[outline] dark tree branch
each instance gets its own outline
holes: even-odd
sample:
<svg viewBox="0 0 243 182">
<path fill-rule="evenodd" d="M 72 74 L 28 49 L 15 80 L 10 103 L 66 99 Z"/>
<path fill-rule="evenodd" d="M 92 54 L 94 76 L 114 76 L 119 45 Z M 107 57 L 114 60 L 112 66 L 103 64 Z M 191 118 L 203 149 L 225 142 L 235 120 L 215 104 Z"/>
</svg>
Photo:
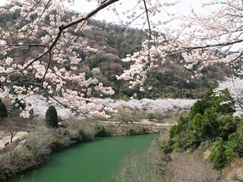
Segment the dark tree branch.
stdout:
<svg viewBox="0 0 243 182">
<path fill-rule="evenodd" d="M 151 38 L 152 33 L 151 28 L 149 17 L 149 12 L 147 7 L 146 0 L 143 0 L 146 14 L 147 21 L 150 35 L 149 37 Z"/>
</svg>

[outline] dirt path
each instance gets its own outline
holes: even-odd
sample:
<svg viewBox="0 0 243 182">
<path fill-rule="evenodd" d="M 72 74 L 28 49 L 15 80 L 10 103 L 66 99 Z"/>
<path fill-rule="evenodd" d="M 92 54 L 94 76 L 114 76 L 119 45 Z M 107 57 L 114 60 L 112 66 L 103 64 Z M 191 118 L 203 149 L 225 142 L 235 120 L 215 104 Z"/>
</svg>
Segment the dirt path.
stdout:
<svg viewBox="0 0 243 182">
<path fill-rule="evenodd" d="M 137 134 L 141 132 L 141 134 L 144 133 L 159 133 L 165 129 L 167 130 L 169 128 L 174 124 L 168 123 L 161 123 L 150 121 L 147 119 L 143 119 L 138 122 L 128 123 L 122 123 L 115 121 L 100 121 L 98 122 L 99 124 L 104 126 L 105 127 L 110 131 L 113 136 L 120 136 L 129 135 L 135 132 L 136 133 L 135 131 L 139 131 L 138 132 Z"/>
<path fill-rule="evenodd" d="M 143 119 L 138 122 L 133 122 L 132 124 L 136 125 L 147 126 L 151 126 L 163 128 L 168 127 L 170 127 L 174 125 L 170 123 L 161 123 L 150 121 L 147 119 Z M 126 123 L 122 123 L 115 121 L 99 121 L 100 124 L 105 125 L 109 125 L 113 124 L 114 125 L 118 125 L 120 124 L 121 125 Z"/>
</svg>

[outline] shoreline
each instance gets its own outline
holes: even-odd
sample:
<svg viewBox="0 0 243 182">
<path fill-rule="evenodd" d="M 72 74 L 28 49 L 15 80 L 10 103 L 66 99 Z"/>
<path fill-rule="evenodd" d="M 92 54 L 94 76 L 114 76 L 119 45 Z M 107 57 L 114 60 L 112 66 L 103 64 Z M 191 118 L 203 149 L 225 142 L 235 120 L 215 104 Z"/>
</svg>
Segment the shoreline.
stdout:
<svg viewBox="0 0 243 182">
<path fill-rule="evenodd" d="M 85 137 L 80 140 L 76 139 L 71 139 L 69 143 L 64 143 L 60 146 L 55 149 L 52 149 L 49 154 L 45 154 L 41 156 L 41 160 L 37 163 L 33 163 L 32 165 L 27 165 L 28 161 L 25 160 L 27 168 L 21 169 L 17 171 L 12 171 L 9 169 L 11 171 L 4 172 L 1 173 L 0 176 L 5 176 L 5 179 L 8 179 L 24 172 L 32 169 L 36 169 L 40 166 L 45 165 L 45 161 L 48 160 L 48 156 L 52 155 L 54 153 L 63 149 L 68 149 L 68 148 L 76 145 L 77 144 L 91 141 L 96 137 L 94 136 L 85 139 Z M 151 123 L 146 122 L 142 124 L 138 122 L 136 122 L 132 124 L 121 124 L 118 126 L 119 122 L 112 122 L 106 121 L 98 123 L 106 125 L 106 128 L 111 128 L 112 125 L 115 128 L 120 128 L 124 132 L 116 135 L 114 133 L 110 136 L 106 136 L 109 137 L 124 136 L 135 135 L 156 134 L 160 133 L 158 132 L 160 131 L 152 132 L 148 132 L 148 130 L 145 131 L 147 132 L 137 133 L 133 133 L 127 134 L 128 128 L 133 129 L 129 131 L 136 131 L 135 129 L 141 128 L 146 126 L 147 125 L 151 126 Z M 8 141 L 10 136 L 7 136 L 1 139 L 0 141 L 1 147 L 0 145 L 0 150 L 3 156 L 4 151 L 5 152 L 11 152 L 11 146 L 15 144 L 13 144 L 15 142 L 18 144 L 12 149 L 18 149 L 14 151 L 16 152 L 20 152 L 26 148 L 27 139 L 24 138 L 24 136 L 28 136 L 27 132 L 19 132 L 21 133 L 16 136 L 15 136 L 12 144 L 9 145 L 5 147 L 4 146 L 4 142 Z M 24 139 L 19 142 L 19 143 L 16 142 L 20 139 Z M 60 130 L 66 130 L 61 128 Z M 137 126 L 134 128 L 132 127 Z M 20 160 L 22 159 L 17 159 Z"/>
</svg>

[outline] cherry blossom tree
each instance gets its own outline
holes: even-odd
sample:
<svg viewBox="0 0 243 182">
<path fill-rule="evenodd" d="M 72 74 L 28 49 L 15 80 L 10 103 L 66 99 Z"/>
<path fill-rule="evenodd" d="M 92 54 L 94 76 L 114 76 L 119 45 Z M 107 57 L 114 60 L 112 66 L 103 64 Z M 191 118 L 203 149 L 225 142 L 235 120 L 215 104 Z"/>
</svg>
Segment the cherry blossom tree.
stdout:
<svg viewBox="0 0 243 182">
<path fill-rule="evenodd" d="M 214 90 L 217 95 L 220 95 L 224 89 L 228 89 L 231 97 L 233 98 L 234 102 L 234 109 L 237 111 L 233 114 L 236 116 L 242 116 L 243 114 L 243 81 L 241 78 L 237 77 L 231 77 L 233 78 L 228 78 L 224 81 L 218 84 L 220 85 Z M 226 104 L 230 103 L 231 105 L 231 101 L 226 101 L 220 104 Z"/>
<path fill-rule="evenodd" d="M 130 69 L 125 71 L 122 75 L 117 76 L 118 79 L 128 80 L 132 88 L 139 84 L 140 91 L 144 91 L 143 84 L 149 71 L 157 66 L 157 64 L 163 64 L 169 55 L 177 54 L 181 54 L 184 59 L 183 63 L 186 69 L 197 68 L 193 77 L 199 77 L 202 68 L 215 63 L 220 63 L 237 67 L 236 65 L 241 59 L 242 53 L 241 48 L 236 48 L 242 41 L 242 27 L 241 22 L 243 15 L 242 3 L 238 0 L 231 0 L 219 1 L 215 0 L 203 6 L 219 6 L 216 11 L 204 16 L 198 14 L 192 10 L 190 16 L 178 16 L 167 13 L 169 18 L 161 17 L 159 21 L 153 17 L 165 10 L 164 9 L 171 6 L 176 6 L 177 2 L 153 0 L 147 0 L 137 1 L 135 5 L 124 10 L 123 14 L 119 14 L 116 7 L 122 5 L 122 1 L 116 0 L 97 1 L 97 5 L 90 13 L 84 14 L 75 14 L 70 18 L 66 18 L 66 14 L 70 12 L 68 5 L 74 1 L 66 0 L 9 0 L 11 6 L 5 7 L 1 7 L 0 14 L 14 13 L 18 12 L 18 17 L 11 21 L 2 22 L 0 29 L 0 81 L 4 86 L 0 91 L 3 96 L 12 98 L 13 100 L 21 94 L 32 95 L 39 92 L 40 88 L 48 95 L 61 104 L 79 112 L 106 116 L 114 110 L 102 107 L 100 104 L 96 103 L 92 97 L 92 91 L 95 90 L 105 94 L 113 94 L 114 92 L 111 87 L 106 87 L 96 79 L 90 78 L 86 79 L 85 73 L 74 74 L 72 71 L 77 69 L 77 64 L 81 62 L 80 50 L 84 52 L 96 52 L 100 50 L 87 46 L 87 40 L 81 37 L 76 35 L 80 32 L 85 30 L 92 31 L 92 27 L 87 24 L 87 20 L 96 16 L 99 16 L 98 12 L 108 10 L 113 11 L 123 25 L 131 26 L 136 20 L 148 28 L 148 40 L 143 43 L 143 47 L 140 51 L 126 57 L 123 61 L 132 62 Z M 29 87 L 16 85 L 9 87 L 7 83 L 11 82 L 11 75 L 18 74 L 42 80 L 27 86 Z M 24 117 L 28 117 L 32 106 L 28 105 L 20 115 Z M 27 54 L 23 60 L 20 60 L 15 50 L 27 52 Z M 181 23 L 177 26 L 172 26 L 171 23 L 176 20 Z M 65 98 L 67 102 L 61 102 L 56 95 Z M 69 70 L 63 66 L 66 63 L 70 64 Z M 237 69 L 236 71 L 239 75 L 242 69 Z"/>
<path fill-rule="evenodd" d="M 219 63 L 232 66 L 234 67 L 241 62 L 242 56 L 242 45 L 243 40 L 242 31 L 243 31 L 241 22 L 243 15 L 243 8 L 241 2 L 238 0 L 228 0 L 224 1 L 212 0 L 212 2 L 203 5 L 203 7 L 209 7 L 217 6 L 216 11 L 213 11 L 208 14 L 203 16 L 196 12 L 192 9 L 189 16 L 174 17 L 173 19 L 179 22 L 178 26 L 171 26 L 171 21 L 161 21 L 162 26 L 157 25 L 155 30 L 162 33 L 157 36 L 151 34 L 151 39 L 144 42 L 142 50 L 131 55 L 127 55 L 127 58 L 123 61 L 130 62 L 135 62 L 130 69 L 126 71 L 121 75 L 116 77 L 120 79 L 130 80 L 131 88 L 132 88 L 138 84 L 142 86 L 148 71 L 149 71 L 158 64 L 164 63 L 169 55 L 177 54 L 181 54 L 185 60 L 181 62 L 183 63 L 186 69 L 196 69 L 192 78 L 200 77 L 202 68 L 206 67 L 215 63 Z M 242 74 L 242 69 L 236 69 L 236 74 Z"/>
<path fill-rule="evenodd" d="M 171 26 L 172 21 L 167 21 L 161 22 L 162 26 L 156 26 L 156 30 L 162 34 L 156 36 L 151 34 L 150 40 L 144 42 L 142 50 L 131 55 L 129 55 L 122 61 L 129 62 L 135 62 L 132 66 L 121 75 L 116 77 L 119 79 L 129 80 L 131 89 L 140 84 L 140 91 L 143 91 L 143 84 L 146 78 L 148 72 L 159 64 L 164 64 L 170 55 L 181 54 L 184 60 L 180 62 L 184 65 L 185 69 L 192 70 L 193 74 L 190 79 L 194 79 L 202 76 L 201 70 L 206 67 L 213 64 L 218 63 L 229 66 L 234 70 L 235 74 L 232 78 L 227 78 L 224 82 L 220 83 L 219 88 L 214 91 L 219 93 L 226 88 L 229 89 L 231 95 L 235 101 L 235 107 L 236 111 L 235 115 L 240 116 L 243 114 L 242 92 L 243 92 L 241 76 L 243 72 L 242 60 L 243 30 L 241 22 L 243 15 L 243 5 L 241 1 L 237 0 L 229 0 L 223 1 L 213 0 L 209 3 L 204 3 L 202 8 L 207 8 L 209 7 L 214 10 L 203 16 L 192 9 L 189 16 L 173 17 L 179 22 L 178 26 Z"/>
<path fill-rule="evenodd" d="M 7 21 L 2 24 L 0 32 L 1 36 L 0 41 L 1 50 L 0 51 L 1 61 L 0 66 L 1 80 L 2 84 L 11 82 L 11 75 L 16 74 L 21 74 L 28 77 L 33 76 L 37 79 L 41 80 L 40 84 L 34 83 L 28 87 L 15 85 L 10 88 L 7 83 L 1 90 L 2 95 L 6 97 L 11 97 L 13 100 L 21 94 L 32 95 L 39 92 L 40 88 L 59 103 L 77 111 L 85 113 L 96 114 L 106 116 L 107 111 L 110 113 L 114 111 L 108 108 L 104 108 L 93 100 L 91 96 L 93 88 L 103 94 L 113 94 L 114 92 L 111 87 L 106 87 L 96 79 L 91 78 L 85 79 L 85 73 L 73 74 L 72 70 L 77 70 L 77 64 L 82 61 L 79 54 L 80 49 L 84 52 L 97 52 L 98 50 L 87 46 L 87 41 L 81 37 L 76 36 L 80 31 L 89 30 L 93 28 L 87 25 L 87 20 L 95 16 L 100 11 L 106 9 L 111 10 L 118 16 L 116 11 L 115 4 L 118 0 L 111 0 L 103 1 L 97 0 L 97 6 L 94 10 L 87 14 L 76 14 L 70 18 L 64 18 L 70 11 L 66 5 L 74 3 L 69 0 L 9 0 L 10 6 L 1 8 L 0 13 L 5 14 L 18 13 L 18 18 L 11 21 Z M 131 21 L 125 23 L 130 24 L 136 19 L 143 18 L 148 22 L 150 32 L 151 30 L 149 18 L 149 14 L 156 14 L 162 6 L 158 1 L 145 1 L 145 0 L 136 4 L 141 12 L 139 15 L 136 15 L 137 11 L 126 11 L 127 17 Z M 21 61 L 15 53 L 16 50 L 22 50 L 28 53 L 25 59 Z M 22 117 L 29 117 L 30 106 L 29 104 L 21 114 Z M 62 103 L 56 96 L 60 96 L 66 99 L 68 103 Z M 70 65 L 70 71 L 62 67 L 67 61 Z M 44 20 L 49 20 L 48 23 Z"/>
</svg>

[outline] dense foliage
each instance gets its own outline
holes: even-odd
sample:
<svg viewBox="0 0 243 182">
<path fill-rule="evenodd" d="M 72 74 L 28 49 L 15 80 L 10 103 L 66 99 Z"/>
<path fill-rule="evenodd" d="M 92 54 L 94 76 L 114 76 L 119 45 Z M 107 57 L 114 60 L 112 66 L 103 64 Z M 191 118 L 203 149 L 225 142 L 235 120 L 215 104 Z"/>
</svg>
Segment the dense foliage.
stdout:
<svg viewBox="0 0 243 182">
<path fill-rule="evenodd" d="M 0 118 L 3 118 L 8 116 L 7 110 L 5 105 L 0 98 Z"/>
<path fill-rule="evenodd" d="M 234 158 L 238 156 L 242 156 L 243 138 L 242 132 L 243 132 L 242 128 L 243 120 L 238 117 L 231 116 L 234 112 L 233 106 L 234 102 L 231 98 L 229 94 L 228 90 L 222 91 L 220 95 L 215 94 L 212 88 L 205 95 L 202 100 L 198 100 L 191 109 L 189 116 L 185 118 L 181 117 L 178 122 L 178 124 L 173 126 L 170 130 L 170 138 L 167 143 L 163 144 L 162 147 L 163 151 L 167 153 L 175 152 L 192 151 L 200 147 L 204 150 L 210 149 L 211 152 L 209 158 L 210 161 L 213 162 L 215 168 L 220 169 L 224 167 Z"/>
<path fill-rule="evenodd" d="M 46 112 L 45 119 L 46 126 L 50 127 L 51 128 L 57 128 L 58 126 L 58 119 L 57 112 L 54 106 L 49 106 L 49 107 Z"/>
<path fill-rule="evenodd" d="M 97 122 L 94 129 L 95 131 L 95 136 L 98 137 L 104 137 L 111 136 L 111 134 L 109 130 L 110 129 L 105 128 L 105 127 L 101 125 L 100 126 Z"/>
</svg>

